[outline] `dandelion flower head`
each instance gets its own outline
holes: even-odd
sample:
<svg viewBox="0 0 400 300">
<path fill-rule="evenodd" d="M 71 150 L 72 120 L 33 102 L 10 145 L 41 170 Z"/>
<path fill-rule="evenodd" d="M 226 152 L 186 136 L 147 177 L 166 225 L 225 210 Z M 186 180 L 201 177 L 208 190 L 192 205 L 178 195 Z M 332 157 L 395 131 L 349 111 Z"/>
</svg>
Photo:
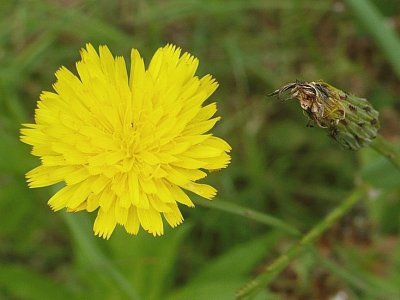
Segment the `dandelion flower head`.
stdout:
<svg viewBox="0 0 400 300">
<path fill-rule="evenodd" d="M 129 76 L 123 57 L 114 57 L 106 46 L 100 46 L 98 53 L 90 43 L 81 52 L 81 60 L 76 63 L 77 76 L 63 66 L 56 73 L 57 82 L 53 85 L 55 92 L 43 92 L 38 103 L 33 124 L 24 124 L 21 130 L 21 141 L 32 146 L 32 154 L 40 158 L 41 164 L 26 174 L 30 188 L 37 188 L 64 182 L 63 187 L 51 197 L 48 203 L 55 212 L 64 208 L 69 212 L 86 211 L 97 211 L 93 229 L 95 234 L 108 239 L 118 223 L 129 233 L 136 235 L 140 227 L 155 236 L 164 234 L 163 219 L 173 228 L 184 221 L 177 204 L 183 204 L 190 207 L 195 206 L 187 194 L 187 190 L 210 200 L 217 192 L 212 186 L 196 182 L 207 175 L 206 171 L 225 168 L 230 160 L 229 152 L 231 148 L 224 140 L 208 133 L 220 118 L 214 116 L 217 110 L 216 103 L 203 104 L 217 88 L 217 82 L 209 75 L 200 78 L 195 75 L 199 60 L 188 53 L 181 54 L 181 48 L 170 45 L 157 49 L 147 69 L 137 49 L 132 49 Z"/>
</svg>

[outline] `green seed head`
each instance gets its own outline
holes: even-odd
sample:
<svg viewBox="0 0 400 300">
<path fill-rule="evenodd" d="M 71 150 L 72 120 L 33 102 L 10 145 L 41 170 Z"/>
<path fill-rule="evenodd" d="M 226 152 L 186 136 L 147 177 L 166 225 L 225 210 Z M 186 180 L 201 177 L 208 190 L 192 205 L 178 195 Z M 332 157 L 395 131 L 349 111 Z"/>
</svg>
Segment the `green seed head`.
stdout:
<svg viewBox="0 0 400 300">
<path fill-rule="evenodd" d="M 290 98 L 298 99 L 301 107 L 309 119 L 309 125 L 315 124 L 318 126 L 327 130 L 330 137 L 334 138 L 344 149 L 356 150 L 367 145 L 376 137 L 379 126 L 378 113 L 366 99 L 360 98 L 346 93 L 322 81 L 310 82 L 295 81 L 297 82 L 288 84 L 270 94 L 270 96 L 277 95 L 280 99 L 283 93 L 289 93 Z"/>
</svg>

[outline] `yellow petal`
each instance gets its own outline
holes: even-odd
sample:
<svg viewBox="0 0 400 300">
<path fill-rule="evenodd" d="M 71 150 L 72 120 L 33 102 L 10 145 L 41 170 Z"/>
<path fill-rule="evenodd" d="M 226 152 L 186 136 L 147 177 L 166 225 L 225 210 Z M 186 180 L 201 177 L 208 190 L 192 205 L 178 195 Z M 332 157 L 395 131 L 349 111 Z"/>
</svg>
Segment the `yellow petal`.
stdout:
<svg viewBox="0 0 400 300">
<path fill-rule="evenodd" d="M 72 195 L 71 195 L 66 204 L 66 207 L 70 209 L 75 209 L 78 207 L 86 200 L 90 193 L 90 185 L 85 182 L 83 182 L 72 186 L 75 187 L 74 191 Z"/>
<path fill-rule="evenodd" d="M 204 144 L 215 148 L 218 149 L 222 150 L 226 152 L 230 152 L 231 148 L 232 149 L 230 145 L 224 140 L 220 138 L 212 136 L 210 138 L 206 140 Z"/>
<path fill-rule="evenodd" d="M 137 234 L 139 230 L 140 224 L 138 216 L 136 207 L 132 206 L 129 208 L 128 215 L 125 225 L 125 228 L 128 233 L 136 235 Z"/>
<path fill-rule="evenodd" d="M 122 225 L 126 223 L 127 222 L 128 214 L 128 208 L 119 206 L 120 205 L 115 205 L 115 218 L 117 223 Z"/>
<path fill-rule="evenodd" d="M 144 229 L 155 236 L 158 236 L 163 234 L 163 225 L 160 213 L 155 210 L 151 208 L 150 209 L 146 209 L 138 208 L 137 211 L 140 223 Z"/>
<path fill-rule="evenodd" d="M 73 185 L 81 182 L 89 178 L 90 176 L 90 174 L 87 169 L 83 166 L 78 166 L 74 171 L 66 175 L 64 181 L 65 181 L 67 185 Z M 92 180 L 88 180 L 87 182 L 88 184 L 94 181 Z"/>
<path fill-rule="evenodd" d="M 105 239 L 109 239 L 114 229 L 115 229 L 116 223 L 114 207 L 113 207 L 107 211 L 104 211 L 101 207 L 99 210 L 93 226 L 94 234 Z"/>
<path fill-rule="evenodd" d="M 176 201 L 175 200 L 170 188 L 172 186 L 167 180 L 161 179 L 163 180 L 156 180 L 155 183 L 157 190 L 157 191 L 156 195 L 158 199 L 165 203 L 173 203 Z"/>
<path fill-rule="evenodd" d="M 180 160 L 179 160 L 175 162 L 171 163 L 171 166 L 175 166 L 180 168 L 193 169 L 205 168 L 207 166 L 207 162 L 202 159 L 201 160 L 192 158 L 185 155 L 179 155 Z M 167 178 L 171 178 L 169 177 L 167 176 Z"/>
<path fill-rule="evenodd" d="M 189 207 L 194 207 L 194 205 L 193 203 L 187 195 L 180 187 L 173 185 L 171 185 L 170 189 L 176 201 L 185 205 Z"/>
<path fill-rule="evenodd" d="M 183 217 L 177 205 L 171 204 L 170 203 L 171 212 L 163 213 L 164 216 L 168 223 L 169 223 L 171 227 L 175 227 L 183 222 Z"/>
<path fill-rule="evenodd" d="M 92 212 L 98 208 L 99 206 L 99 196 L 96 194 L 92 193 L 88 196 L 87 200 L 87 204 L 86 209 L 88 212 Z"/>
<path fill-rule="evenodd" d="M 83 202 L 78 206 L 74 208 L 67 208 L 67 212 L 78 212 L 83 210 L 87 210 L 87 202 L 85 201 Z"/>
<path fill-rule="evenodd" d="M 217 111 L 217 107 L 216 103 L 211 103 L 206 106 L 202 107 L 196 116 L 194 117 L 193 122 L 198 122 L 210 119 L 216 112 Z"/>
<path fill-rule="evenodd" d="M 185 176 L 185 174 L 180 173 L 177 168 L 170 166 L 168 167 L 163 167 L 164 169 L 168 174 L 168 175 L 166 178 L 170 183 L 175 184 L 181 186 L 186 184 L 190 182 L 190 179 Z"/>
<path fill-rule="evenodd" d="M 209 185 L 203 184 L 193 183 L 189 183 L 182 187 L 184 188 L 203 197 L 207 199 L 211 199 L 216 195 L 217 191 L 216 189 Z"/>
<path fill-rule="evenodd" d="M 26 177 L 29 183 L 29 187 L 34 188 L 47 186 L 58 183 L 59 182 L 63 180 L 64 176 L 63 172 L 59 172 L 55 173 L 55 171 L 60 171 L 60 168 L 55 167 L 39 166 L 26 173 Z M 69 171 L 73 168 L 69 167 L 65 169 L 68 169 Z"/>
<path fill-rule="evenodd" d="M 99 205 L 103 211 L 108 211 L 112 205 L 114 205 L 114 204 L 116 197 L 115 193 L 108 187 L 103 190 L 103 191 L 99 196 Z"/>
<path fill-rule="evenodd" d="M 91 189 L 94 194 L 99 194 L 110 182 L 108 178 L 102 175 L 98 175 L 95 180 L 92 181 Z"/>
<path fill-rule="evenodd" d="M 158 195 L 150 195 L 148 196 L 149 200 L 149 204 L 150 203 L 152 208 L 157 211 L 160 212 L 170 212 L 171 210 L 167 203 L 163 202 L 159 197 Z"/>
<path fill-rule="evenodd" d="M 206 163 L 205 168 L 209 170 L 214 170 L 224 168 L 227 166 L 231 159 L 231 158 L 228 154 L 224 153 L 217 157 L 210 157 L 201 159 Z"/>
<path fill-rule="evenodd" d="M 57 211 L 65 207 L 68 201 L 73 195 L 78 186 L 74 185 L 72 186 L 66 186 L 61 189 L 57 192 L 49 199 L 48 204 L 54 211 Z"/>
<path fill-rule="evenodd" d="M 216 117 L 206 121 L 204 121 L 197 123 L 192 123 L 187 126 L 183 132 L 183 134 L 191 135 L 195 135 L 202 134 L 207 132 L 212 128 L 213 128 L 217 121 L 218 122 L 220 119 L 220 117 Z"/>
</svg>

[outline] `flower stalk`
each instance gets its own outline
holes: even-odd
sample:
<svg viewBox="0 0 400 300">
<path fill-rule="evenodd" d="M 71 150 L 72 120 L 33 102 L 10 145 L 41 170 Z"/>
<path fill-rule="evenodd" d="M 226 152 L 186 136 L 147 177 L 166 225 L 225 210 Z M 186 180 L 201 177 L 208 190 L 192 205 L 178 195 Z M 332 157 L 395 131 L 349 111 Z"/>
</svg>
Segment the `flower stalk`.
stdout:
<svg viewBox="0 0 400 300">
<path fill-rule="evenodd" d="M 365 193 L 365 189 L 361 187 L 354 190 L 344 201 L 325 217 L 322 221 L 317 224 L 294 245 L 287 251 L 280 256 L 264 269 L 255 279 L 251 281 L 238 291 L 236 295 L 237 299 L 247 299 L 252 295 L 253 295 L 263 287 L 270 283 L 278 274 L 286 268 L 291 261 L 301 254 L 303 250 L 316 241 L 317 238 L 350 210 L 362 197 Z"/>
<path fill-rule="evenodd" d="M 400 170 L 400 152 L 391 144 L 380 135 L 378 135 L 376 139 L 370 144 L 370 147 L 390 161 L 396 168 Z"/>
</svg>

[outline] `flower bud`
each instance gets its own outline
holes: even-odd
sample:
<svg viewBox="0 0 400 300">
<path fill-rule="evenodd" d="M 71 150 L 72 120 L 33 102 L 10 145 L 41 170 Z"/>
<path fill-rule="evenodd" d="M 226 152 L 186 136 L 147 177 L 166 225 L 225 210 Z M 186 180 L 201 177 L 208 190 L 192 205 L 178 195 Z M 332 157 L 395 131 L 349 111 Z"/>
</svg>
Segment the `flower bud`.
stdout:
<svg viewBox="0 0 400 300">
<path fill-rule="evenodd" d="M 279 99 L 283 93 L 288 92 L 291 98 L 295 98 L 299 100 L 302 109 L 309 119 L 309 126 L 316 125 L 327 130 L 329 136 L 336 140 L 343 148 L 351 150 L 357 150 L 362 147 L 366 146 L 377 136 L 377 132 L 380 127 L 378 117 L 379 114 L 366 99 L 360 98 L 346 93 L 322 81 L 310 82 L 295 81 L 297 82 L 288 84 L 270 94 L 269 96 L 278 95 Z"/>
</svg>

